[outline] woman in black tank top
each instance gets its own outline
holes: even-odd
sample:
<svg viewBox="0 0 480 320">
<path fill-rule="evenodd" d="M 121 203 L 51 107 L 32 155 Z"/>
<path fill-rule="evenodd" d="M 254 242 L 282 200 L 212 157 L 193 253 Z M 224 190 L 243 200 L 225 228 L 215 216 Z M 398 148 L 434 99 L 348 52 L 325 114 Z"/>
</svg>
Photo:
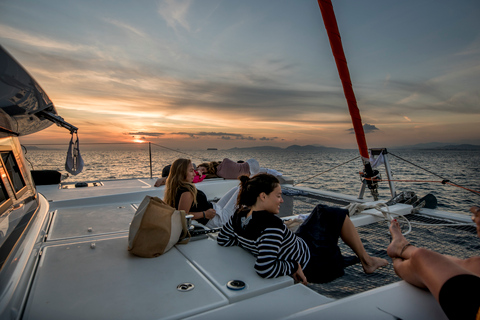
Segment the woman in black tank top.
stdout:
<svg viewBox="0 0 480 320">
<path fill-rule="evenodd" d="M 202 191 L 197 189 L 193 183 L 195 172 L 191 160 L 187 159 L 176 159 L 172 165 L 166 183 L 164 201 L 171 206 L 179 210 L 183 210 L 188 214 L 193 215 L 193 219 L 194 219 L 203 224 L 205 224 L 216 215 L 216 213 L 211 203 L 207 201 L 207 197 Z"/>
</svg>

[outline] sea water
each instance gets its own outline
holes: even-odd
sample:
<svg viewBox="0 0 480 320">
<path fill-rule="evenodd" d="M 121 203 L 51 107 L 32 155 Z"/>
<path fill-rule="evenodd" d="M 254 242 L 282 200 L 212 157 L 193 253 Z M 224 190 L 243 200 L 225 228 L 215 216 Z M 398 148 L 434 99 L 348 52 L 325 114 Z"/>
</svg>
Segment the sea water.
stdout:
<svg viewBox="0 0 480 320">
<path fill-rule="evenodd" d="M 363 169 L 357 150 L 337 150 L 319 151 L 315 150 L 291 151 L 286 149 L 276 150 L 210 150 L 184 151 L 165 149 L 153 146 L 150 154 L 148 144 L 143 144 L 129 150 L 82 150 L 82 157 L 85 163 L 83 172 L 75 176 L 69 175 L 64 181 L 69 182 L 138 178 L 160 177 L 163 167 L 178 158 L 188 158 L 197 164 L 210 161 L 220 161 L 225 158 L 237 161 L 253 158 L 257 160 L 261 167 L 274 169 L 293 179 L 294 183 L 306 187 L 316 188 L 358 196 L 361 186 L 359 171 Z M 395 180 L 409 180 L 394 182 L 398 191 L 414 191 L 419 197 L 431 193 L 437 198 L 439 209 L 466 214 L 471 206 L 480 204 L 480 194 L 471 192 L 462 188 L 440 183 L 444 178 L 468 189 L 480 191 L 480 151 L 470 150 L 459 151 L 455 150 L 389 150 L 389 160 Z M 63 149 L 42 149 L 28 150 L 25 156 L 32 170 L 57 170 L 66 176 L 67 174 L 64 168 L 67 148 Z M 387 199 L 391 198 L 387 182 L 381 182 L 379 188 L 380 198 Z M 367 188 L 364 199 L 372 198 Z M 385 170 L 380 168 L 381 176 L 386 179 Z M 152 170 L 150 170 L 150 158 L 152 163 Z"/>
</svg>

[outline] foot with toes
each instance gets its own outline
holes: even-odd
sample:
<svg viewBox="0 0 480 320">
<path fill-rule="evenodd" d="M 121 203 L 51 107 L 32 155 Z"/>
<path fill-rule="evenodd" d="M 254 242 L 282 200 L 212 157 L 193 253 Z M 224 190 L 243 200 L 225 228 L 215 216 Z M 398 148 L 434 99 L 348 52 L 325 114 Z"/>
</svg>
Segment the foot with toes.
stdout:
<svg viewBox="0 0 480 320">
<path fill-rule="evenodd" d="M 399 258 L 406 259 L 405 252 L 406 248 L 411 245 L 406 238 L 402 234 L 398 221 L 392 220 L 389 228 L 392 236 L 392 240 L 390 244 L 387 249 L 387 253 L 392 259 Z"/>
<path fill-rule="evenodd" d="M 370 274 L 374 272 L 377 269 L 385 266 L 388 265 L 388 261 L 386 259 L 375 257 L 368 256 L 365 260 L 361 260 L 362 265 L 363 269 L 366 274 Z"/>
</svg>

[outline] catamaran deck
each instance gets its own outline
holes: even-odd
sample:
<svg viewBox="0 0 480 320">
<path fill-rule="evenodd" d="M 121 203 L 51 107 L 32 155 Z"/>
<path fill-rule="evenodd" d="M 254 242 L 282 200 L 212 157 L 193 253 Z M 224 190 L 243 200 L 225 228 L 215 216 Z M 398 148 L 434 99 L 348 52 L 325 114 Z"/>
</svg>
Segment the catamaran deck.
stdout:
<svg viewBox="0 0 480 320">
<path fill-rule="evenodd" d="M 391 264 L 370 275 L 364 274 L 361 265 L 353 260 L 345 270 L 344 276 L 326 284 L 295 285 L 292 278 L 262 279 L 253 271 L 254 257 L 238 247 L 226 248 L 215 245 L 215 234 L 204 235 L 186 245 L 178 245 L 161 257 L 150 259 L 134 257 L 126 249 L 129 224 L 138 205 L 146 194 L 163 197 L 163 187 L 153 188 L 153 179 L 133 179 L 100 182 L 98 187 L 63 188 L 59 186 L 38 186 L 39 191 L 49 200 L 52 219 L 23 319 L 60 317 L 94 318 L 100 316 L 119 318 L 166 318 L 219 319 L 248 317 L 255 308 L 255 315 L 268 319 L 276 318 L 309 319 L 333 315 L 339 319 L 367 316 L 371 319 L 391 319 L 393 315 L 401 319 L 446 318 L 429 292 L 412 287 L 399 279 L 395 274 Z M 407 237 L 414 244 L 463 258 L 478 254 L 480 244 L 476 239 L 476 231 L 468 217 L 458 217 L 458 222 L 447 219 L 433 218 L 427 214 L 410 214 L 411 206 L 397 203 L 394 210 L 405 215 L 412 222 L 428 223 L 428 225 L 413 225 L 412 231 Z M 382 214 L 352 216 L 367 251 L 372 255 L 387 258 L 386 249 L 390 241 L 387 224 Z M 286 196 L 283 215 L 295 213 L 308 213 L 314 205 L 330 197 L 329 193 L 319 193 L 314 198 L 302 196 Z M 213 200 L 237 184 L 236 180 L 221 179 L 196 185 Z M 234 292 L 224 286 L 230 280 L 241 280 L 247 282 L 247 288 Z M 195 289 L 190 292 L 179 292 L 176 287 L 179 283 L 195 283 Z M 354 257 L 353 252 L 340 240 L 341 252 L 347 257 Z M 412 300 L 421 301 L 422 309 L 413 311 L 410 307 Z M 470 226 L 433 226 L 440 224 L 470 222 Z M 186 294 L 194 302 L 185 307 Z M 436 214 L 436 210 L 423 210 L 428 213 Z M 338 198 L 335 205 L 343 205 Z"/>
</svg>

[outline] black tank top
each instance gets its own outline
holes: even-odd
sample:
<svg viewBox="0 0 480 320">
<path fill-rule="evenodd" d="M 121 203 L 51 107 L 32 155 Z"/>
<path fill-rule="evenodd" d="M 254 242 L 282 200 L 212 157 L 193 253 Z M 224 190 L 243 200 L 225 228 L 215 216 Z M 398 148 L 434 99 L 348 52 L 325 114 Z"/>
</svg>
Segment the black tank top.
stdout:
<svg viewBox="0 0 480 320">
<path fill-rule="evenodd" d="M 192 203 L 192 205 L 190 209 L 190 212 L 200 212 L 208 210 L 208 209 L 213 208 L 213 205 L 209 202 L 208 201 L 206 196 L 202 191 L 197 189 L 197 203 L 196 205 Z M 182 187 L 178 189 L 175 199 L 175 208 L 178 209 L 178 205 L 181 195 L 185 192 L 189 192 L 187 188 Z M 200 218 L 195 220 L 204 225 L 208 223 L 209 219 Z"/>
</svg>

